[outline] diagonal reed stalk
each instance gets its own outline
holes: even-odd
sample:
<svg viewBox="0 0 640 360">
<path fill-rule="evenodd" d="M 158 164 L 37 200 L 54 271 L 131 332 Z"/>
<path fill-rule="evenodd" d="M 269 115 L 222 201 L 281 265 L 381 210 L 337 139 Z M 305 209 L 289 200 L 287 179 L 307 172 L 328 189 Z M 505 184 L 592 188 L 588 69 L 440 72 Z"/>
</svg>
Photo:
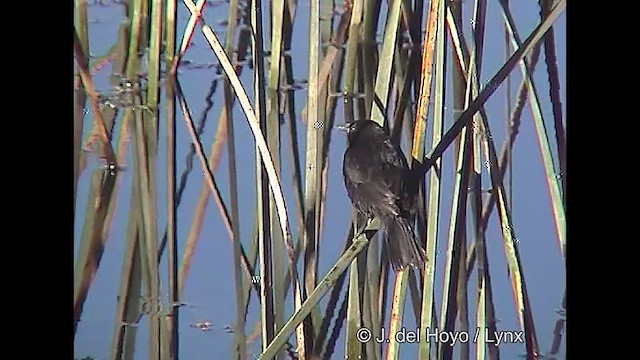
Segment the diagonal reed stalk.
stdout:
<svg viewBox="0 0 640 360">
<path fill-rule="evenodd" d="M 294 328 L 310 314 L 312 310 L 351 263 L 356 256 L 364 249 L 379 227 L 379 220 L 372 221 L 365 227 L 365 231 L 352 240 L 352 244 L 343 254 L 315 288 L 308 296 L 299 309 L 292 315 L 258 359 L 271 359 L 275 354 L 284 344 Z"/>
</svg>

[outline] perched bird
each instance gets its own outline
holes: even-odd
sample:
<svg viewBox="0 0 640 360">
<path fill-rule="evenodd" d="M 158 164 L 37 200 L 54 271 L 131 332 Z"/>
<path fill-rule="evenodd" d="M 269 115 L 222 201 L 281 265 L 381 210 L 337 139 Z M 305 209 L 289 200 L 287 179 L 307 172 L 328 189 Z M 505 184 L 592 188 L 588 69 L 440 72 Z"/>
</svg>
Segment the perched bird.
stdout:
<svg viewBox="0 0 640 360">
<path fill-rule="evenodd" d="M 343 165 L 344 184 L 352 204 L 359 212 L 368 218 L 378 217 L 386 231 L 386 244 L 390 263 L 396 272 L 408 266 L 422 267 L 426 258 L 424 249 L 414 234 L 409 220 L 416 196 L 418 187 L 417 179 L 408 167 L 407 162 L 399 147 L 393 145 L 387 132 L 375 122 L 370 120 L 360 120 L 337 127 L 347 133 L 348 147 L 344 154 Z"/>
</svg>

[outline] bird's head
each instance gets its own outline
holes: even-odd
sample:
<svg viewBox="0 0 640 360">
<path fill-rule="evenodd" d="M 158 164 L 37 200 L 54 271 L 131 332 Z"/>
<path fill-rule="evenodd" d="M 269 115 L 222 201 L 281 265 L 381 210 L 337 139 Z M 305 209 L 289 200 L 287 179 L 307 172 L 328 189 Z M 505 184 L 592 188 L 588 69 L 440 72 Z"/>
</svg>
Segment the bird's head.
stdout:
<svg viewBox="0 0 640 360">
<path fill-rule="evenodd" d="M 368 127 L 377 125 L 377 123 L 373 121 L 369 120 L 359 120 L 347 123 L 337 126 L 337 129 L 346 133 L 349 141 L 353 140 L 358 133 L 362 130 Z"/>
</svg>

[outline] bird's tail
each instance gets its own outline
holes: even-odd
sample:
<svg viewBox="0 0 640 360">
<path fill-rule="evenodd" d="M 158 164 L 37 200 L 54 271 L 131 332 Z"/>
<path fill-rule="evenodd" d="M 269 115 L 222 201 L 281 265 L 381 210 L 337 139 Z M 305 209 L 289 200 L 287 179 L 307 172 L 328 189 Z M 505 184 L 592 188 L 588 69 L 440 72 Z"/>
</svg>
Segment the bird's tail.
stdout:
<svg viewBox="0 0 640 360">
<path fill-rule="evenodd" d="M 406 266 L 422 267 L 426 258 L 425 251 L 414 233 L 409 222 L 406 218 L 399 216 L 385 218 L 385 225 L 387 236 L 387 249 L 390 263 L 396 272 L 408 267 Z"/>
</svg>

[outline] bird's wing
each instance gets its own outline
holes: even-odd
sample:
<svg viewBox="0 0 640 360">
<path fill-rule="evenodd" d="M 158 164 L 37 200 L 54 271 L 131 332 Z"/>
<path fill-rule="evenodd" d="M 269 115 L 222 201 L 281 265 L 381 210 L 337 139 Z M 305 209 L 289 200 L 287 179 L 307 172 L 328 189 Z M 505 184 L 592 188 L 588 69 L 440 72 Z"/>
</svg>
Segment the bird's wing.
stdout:
<svg viewBox="0 0 640 360">
<path fill-rule="evenodd" d="M 402 151 L 399 146 L 394 146 L 388 139 L 384 142 L 384 146 L 388 149 L 384 152 L 387 154 L 387 162 L 400 171 L 404 171 L 408 169 L 408 164 L 406 159 L 402 153 Z"/>
<path fill-rule="evenodd" d="M 383 159 L 386 161 L 381 161 L 373 156 L 369 158 L 360 158 L 356 159 L 348 155 L 345 158 L 344 175 L 348 194 L 356 208 L 365 213 L 399 214 L 398 199 L 398 195 L 401 190 L 402 173 L 403 169 L 402 164 L 402 158 L 398 158 L 397 155 L 388 155 L 389 159 Z M 372 154 L 378 154 L 375 150 Z"/>
<path fill-rule="evenodd" d="M 373 154 L 380 154 L 382 153 L 374 149 L 367 153 L 368 157 L 362 157 L 361 154 L 352 154 L 348 152 L 345 154 L 343 170 L 345 177 L 355 184 L 363 184 L 367 183 L 376 184 L 382 189 L 394 189 L 399 186 L 398 181 L 407 169 L 406 162 L 402 154 L 395 151 L 384 152 L 385 159 L 376 158 Z"/>
<path fill-rule="evenodd" d="M 392 145 L 390 141 L 386 140 L 383 145 L 385 149 L 379 152 L 385 154 L 386 157 L 381 170 L 384 174 L 384 182 L 394 193 L 398 194 L 402 187 L 402 183 L 408 169 L 407 162 L 399 147 Z"/>
<path fill-rule="evenodd" d="M 352 183 L 347 187 L 347 191 L 351 199 L 354 206 L 361 212 L 366 214 L 385 215 L 398 215 L 400 211 L 397 203 L 398 199 L 387 187 L 380 183 L 370 182 L 364 183 Z"/>
<path fill-rule="evenodd" d="M 388 209 L 396 214 L 401 213 L 410 212 L 413 206 L 414 194 L 417 189 L 414 185 L 412 176 L 408 166 L 406 158 L 404 157 L 400 148 L 391 144 L 388 139 L 385 143 L 386 151 L 381 152 L 387 155 L 382 170 L 384 174 L 383 179 L 383 185 L 388 193 L 395 194 L 395 196 L 387 198 Z"/>
</svg>

